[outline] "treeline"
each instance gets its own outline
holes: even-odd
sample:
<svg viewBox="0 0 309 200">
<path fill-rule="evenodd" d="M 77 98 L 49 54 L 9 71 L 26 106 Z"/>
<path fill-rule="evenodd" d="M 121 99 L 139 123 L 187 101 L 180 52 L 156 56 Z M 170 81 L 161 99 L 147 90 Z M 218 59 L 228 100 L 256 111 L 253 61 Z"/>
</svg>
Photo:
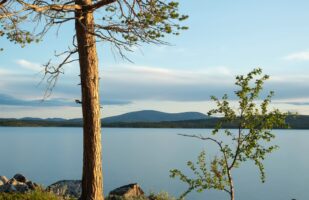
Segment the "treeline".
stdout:
<svg viewBox="0 0 309 200">
<path fill-rule="evenodd" d="M 82 127 L 82 123 L 80 122 L 62 121 L 55 121 L 37 120 L 28 120 L 10 119 L 0 119 L 0 126 L 9 127 Z"/>
<path fill-rule="evenodd" d="M 214 128 L 218 121 L 222 119 L 219 118 L 212 118 L 208 119 L 196 120 L 174 121 L 152 122 L 120 122 L 106 123 L 102 120 L 102 127 L 106 127 L 135 128 Z M 82 122 L 75 120 L 52 121 L 44 120 L 45 119 L 39 120 L 33 120 L 11 119 L 0 119 L 0 126 L 15 127 L 82 127 Z M 287 124 L 293 129 L 309 129 L 309 116 L 305 115 L 300 115 L 296 116 L 287 116 Z M 237 122 L 232 123 L 223 123 L 223 128 L 237 128 Z"/>
</svg>

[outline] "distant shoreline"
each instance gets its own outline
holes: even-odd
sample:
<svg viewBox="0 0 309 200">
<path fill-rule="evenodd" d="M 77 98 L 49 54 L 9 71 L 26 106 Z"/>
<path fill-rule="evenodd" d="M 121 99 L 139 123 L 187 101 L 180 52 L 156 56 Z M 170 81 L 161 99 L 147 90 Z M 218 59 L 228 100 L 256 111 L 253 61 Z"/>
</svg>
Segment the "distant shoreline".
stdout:
<svg viewBox="0 0 309 200">
<path fill-rule="evenodd" d="M 210 118 L 208 119 L 191 120 L 173 121 L 149 122 L 117 122 L 107 123 L 102 120 L 102 127 L 111 128 L 173 128 L 196 129 L 205 129 L 214 128 L 216 124 L 221 118 Z M 74 119 L 70 120 L 65 120 L 51 121 L 43 119 L 28 120 L 20 119 L 0 119 L 0 127 L 82 127 L 82 121 Z M 297 129 L 295 130 L 304 129 L 309 129 L 309 116 L 301 115 L 294 117 L 289 115 L 286 120 L 290 127 L 289 129 Z M 222 128 L 237 128 L 237 123 L 225 123 Z M 283 129 L 278 127 L 277 129 Z"/>
</svg>

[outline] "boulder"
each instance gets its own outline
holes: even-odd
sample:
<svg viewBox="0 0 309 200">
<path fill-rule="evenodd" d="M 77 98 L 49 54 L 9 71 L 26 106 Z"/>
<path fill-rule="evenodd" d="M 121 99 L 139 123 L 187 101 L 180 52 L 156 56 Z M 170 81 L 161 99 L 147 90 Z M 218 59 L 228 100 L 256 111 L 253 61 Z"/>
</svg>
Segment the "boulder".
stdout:
<svg viewBox="0 0 309 200">
<path fill-rule="evenodd" d="M 23 193 L 27 192 L 31 189 L 24 183 L 19 182 L 15 185 L 14 186 L 17 192 L 22 193 Z"/>
<path fill-rule="evenodd" d="M 81 195 L 82 188 L 80 180 L 63 180 L 52 184 L 46 188 L 46 191 L 52 192 L 57 195 L 67 197 L 79 198 Z"/>
<path fill-rule="evenodd" d="M 29 191 L 34 190 L 39 187 L 39 185 L 31 181 L 28 181 L 25 176 L 24 176 L 20 174 L 16 174 L 13 178 L 9 180 L 5 177 L 4 176 L 0 176 L 0 192 L 14 193 L 24 193 Z"/>
<path fill-rule="evenodd" d="M 4 176 L 0 176 L 0 186 L 6 184 L 9 180 Z"/>
<path fill-rule="evenodd" d="M 30 190 L 34 190 L 40 187 L 39 185 L 31 181 L 27 181 L 26 184 L 29 188 Z"/>
<path fill-rule="evenodd" d="M 24 175 L 20 174 L 15 174 L 13 178 L 17 180 L 19 182 L 26 183 L 28 181 L 26 177 Z"/>
<path fill-rule="evenodd" d="M 15 188 L 16 187 L 8 183 L 7 183 L 1 186 L 0 187 L 0 192 L 4 192 L 8 193 L 17 192 L 17 189 Z"/>
<path fill-rule="evenodd" d="M 10 179 L 6 184 L 4 184 L 2 188 L 3 192 L 15 192 L 24 193 L 30 190 L 29 189 L 29 188 L 25 183 L 17 181 L 15 178 Z"/>
<path fill-rule="evenodd" d="M 109 199 L 111 200 L 115 200 L 120 198 L 118 197 L 126 198 L 124 199 L 128 198 L 128 199 L 141 196 L 144 196 L 144 193 L 140 186 L 136 183 L 131 184 L 125 185 L 124 186 L 117 188 L 113 190 L 109 193 Z"/>
</svg>

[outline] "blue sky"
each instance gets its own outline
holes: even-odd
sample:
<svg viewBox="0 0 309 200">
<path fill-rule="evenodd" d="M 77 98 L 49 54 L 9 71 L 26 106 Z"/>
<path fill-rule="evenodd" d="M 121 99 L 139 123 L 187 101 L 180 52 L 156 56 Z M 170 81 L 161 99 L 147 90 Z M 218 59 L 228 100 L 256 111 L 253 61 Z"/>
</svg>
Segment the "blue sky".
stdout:
<svg viewBox="0 0 309 200">
<path fill-rule="evenodd" d="M 256 67 L 261 67 L 265 73 L 271 76 L 265 87 L 265 91 L 274 90 L 276 95 L 273 102 L 274 106 L 286 111 L 298 112 L 302 114 L 309 114 L 309 11 L 309 1 L 268 0 L 250 1 L 239 0 L 233 1 L 224 0 L 214 1 L 207 0 L 199 1 L 190 1 L 180 0 L 181 11 L 191 17 L 184 23 L 191 28 L 179 36 L 166 38 L 172 46 L 144 45 L 127 54 L 134 63 L 127 62 L 111 52 L 109 44 L 98 44 L 99 53 L 101 84 L 101 95 L 103 107 L 103 116 L 109 116 L 137 110 L 152 109 L 169 112 L 197 111 L 205 113 L 214 105 L 208 100 L 211 95 L 221 96 L 225 93 L 231 94 L 236 89 L 233 84 L 236 74 L 245 74 Z M 0 117 L 59 117 L 72 118 L 81 116 L 81 109 L 73 102 L 80 97 L 80 90 L 78 86 L 78 64 L 73 64 L 66 66 L 65 73 L 60 79 L 51 96 L 45 102 L 41 101 L 45 88 L 44 82 L 39 85 L 42 75 L 42 65 L 52 58 L 54 51 L 60 52 L 69 46 L 74 28 L 73 24 L 69 24 L 61 29 L 59 35 L 55 36 L 54 32 L 49 33 L 41 43 L 30 45 L 24 48 L 12 44 L 4 39 L 0 39 L 0 45 L 6 50 L 0 53 Z"/>
</svg>

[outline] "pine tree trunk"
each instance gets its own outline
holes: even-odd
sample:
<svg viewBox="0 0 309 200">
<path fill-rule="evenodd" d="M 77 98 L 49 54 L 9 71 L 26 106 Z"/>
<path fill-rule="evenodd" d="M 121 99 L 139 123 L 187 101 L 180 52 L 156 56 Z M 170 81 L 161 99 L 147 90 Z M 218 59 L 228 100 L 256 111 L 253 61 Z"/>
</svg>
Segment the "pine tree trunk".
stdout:
<svg viewBox="0 0 309 200">
<path fill-rule="evenodd" d="M 101 147 L 101 133 L 100 112 L 99 89 L 99 84 L 98 61 L 95 41 L 95 37 L 91 33 L 94 29 L 94 18 L 92 12 L 87 12 L 79 11 L 75 14 L 76 18 L 75 25 L 78 48 L 80 68 L 81 87 L 82 99 L 83 127 L 83 163 L 82 186 L 82 193 L 81 200 L 104 200 L 103 189 L 102 164 Z M 87 5 L 92 4 L 92 0 L 76 0 L 75 3 L 81 5 Z"/>
</svg>

